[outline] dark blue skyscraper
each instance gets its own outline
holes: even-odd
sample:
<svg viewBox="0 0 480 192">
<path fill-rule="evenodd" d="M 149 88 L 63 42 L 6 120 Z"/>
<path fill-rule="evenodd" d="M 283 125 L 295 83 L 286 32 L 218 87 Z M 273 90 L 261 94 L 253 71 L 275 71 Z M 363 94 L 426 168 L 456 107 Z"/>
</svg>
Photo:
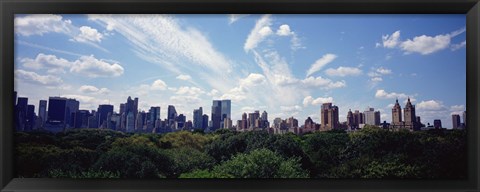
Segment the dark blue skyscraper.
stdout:
<svg viewBox="0 0 480 192">
<path fill-rule="evenodd" d="M 222 115 L 221 111 L 222 107 L 221 106 L 222 102 L 219 100 L 213 100 L 211 114 L 212 126 L 212 130 L 215 130 L 220 128 L 221 126 Z"/>
<path fill-rule="evenodd" d="M 27 119 L 28 102 L 28 98 L 22 97 L 18 97 L 18 101 L 15 109 L 16 111 L 16 127 L 17 131 L 24 131 L 25 129 Z"/>
<path fill-rule="evenodd" d="M 74 121 L 73 123 L 74 118 L 72 118 L 79 108 L 79 102 L 74 99 L 69 99 L 61 97 L 49 97 L 48 106 L 48 110 L 47 123 L 51 125 L 55 125 L 59 126 L 60 125 L 64 128 L 68 125 L 72 127 L 73 127 Z"/>
<path fill-rule="evenodd" d="M 199 109 L 195 109 L 193 112 L 193 128 L 196 129 L 203 129 L 203 110 L 201 106 Z"/>
<path fill-rule="evenodd" d="M 35 126 L 35 123 L 36 115 L 34 111 L 35 111 L 35 106 L 33 105 L 28 105 L 27 108 L 26 119 L 26 123 L 24 131 L 32 131 Z"/>
<path fill-rule="evenodd" d="M 97 116 L 98 126 L 100 128 L 106 128 L 108 123 L 110 123 L 106 121 L 108 120 L 109 121 L 107 118 L 108 114 L 113 114 L 113 112 L 114 106 L 112 105 L 105 104 L 103 105 L 99 105 L 97 112 Z"/>
<path fill-rule="evenodd" d="M 231 118 L 231 100 L 213 100 L 212 109 L 212 129 L 215 130 L 219 128 L 223 128 L 223 123 L 225 118 Z"/>
</svg>

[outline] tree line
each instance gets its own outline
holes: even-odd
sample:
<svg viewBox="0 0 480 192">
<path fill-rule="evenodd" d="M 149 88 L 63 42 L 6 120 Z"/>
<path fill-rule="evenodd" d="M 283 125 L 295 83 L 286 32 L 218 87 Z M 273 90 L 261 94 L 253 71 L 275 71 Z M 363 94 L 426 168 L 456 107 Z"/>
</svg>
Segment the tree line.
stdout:
<svg viewBox="0 0 480 192">
<path fill-rule="evenodd" d="M 181 131 L 164 134 L 142 134 L 126 133 L 103 129 L 79 129 L 57 134 L 41 132 L 15 132 L 16 152 L 16 170 L 18 177 L 86 178 L 265 178 L 366 178 L 411 179 L 415 178 L 430 179 L 463 179 L 467 177 L 467 157 L 466 130 L 435 130 L 412 132 L 404 130 L 391 131 L 372 126 L 368 126 L 359 131 L 348 133 L 341 130 L 309 133 L 301 136 L 293 134 L 275 135 L 262 131 L 238 132 L 224 129 L 211 133 Z"/>
</svg>

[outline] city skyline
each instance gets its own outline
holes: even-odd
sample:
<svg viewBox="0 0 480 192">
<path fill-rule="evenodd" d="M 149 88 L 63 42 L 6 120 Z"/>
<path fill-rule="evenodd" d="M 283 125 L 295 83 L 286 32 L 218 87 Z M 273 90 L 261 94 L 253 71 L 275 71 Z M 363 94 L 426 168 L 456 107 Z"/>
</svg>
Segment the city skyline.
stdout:
<svg viewBox="0 0 480 192">
<path fill-rule="evenodd" d="M 293 128 L 303 128 L 307 131 L 315 130 L 314 126 L 319 125 L 316 129 L 322 131 L 336 129 L 356 130 L 365 125 L 372 125 L 390 129 L 406 128 L 413 131 L 418 130 L 422 127 L 426 128 L 433 127 L 437 128 L 437 123 L 442 121 L 438 117 L 434 119 L 433 123 L 420 121 L 421 116 L 415 116 L 415 105 L 411 103 L 409 97 L 403 109 L 399 104 L 397 98 L 390 114 L 394 120 L 390 122 L 381 119 L 379 111 L 369 107 L 364 111 L 356 110 L 353 114 L 350 108 L 345 120 L 338 117 L 339 107 L 330 103 L 323 103 L 319 114 L 321 121 L 315 123 L 309 115 L 305 120 L 305 124 L 299 124 L 297 118 L 293 115 L 283 119 L 279 117 L 272 117 L 269 122 L 267 110 L 263 111 L 260 117 L 260 110 L 246 111 L 241 111 L 242 117 L 237 120 L 237 124 L 234 123 L 231 116 L 231 100 L 213 100 L 211 106 L 215 114 L 210 115 L 203 113 L 203 106 L 193 110 L 193 115 L 191 119 L 186 118 L 185 114 L 177 113 L 174 105 L 168 105 L 167 113 L 163 119 L 160 112 L 161 106 L 151 106 L 148 111 L 138 110 L 138 98 L 133 99 L 129 96 L 126 103 L 121 103 L 119 113 L 113 111 L 115 106 L 108 104 L 100 104 L 96 110 L 89 111 L 78 107 L 82 104 L 74 98 L 56 97 L 49 97 L 48 100 L 40 100 L 38 106 L 29 102 L 27 97 L 17 97 L 17 92 L 15 92 L 15 103 L 17 111 L 25 111 L 23 117 L 32 122 L 30 130 L 38 123 L 35 117 L 40 117 L 42 122 L 41 126 L 48 122 L 55 121 L 63 122 L 65 124 L 74 124 L 75 128 L 80 128 L 82 123 L 77 125 L 77 118 L 83 118 L 78 115 L 85 115 L 83 119 L 96 113 L 95 126 L 90 128 L 109 128 L 105 120 L 114 121 L 125 121 L 114 123 L 123 126 L 109 129 L 122 130 L 128 132 L 138 131 L 137 126 L 146 127 L 147 120 L 154 128 L 160 126 L 158 123 L 164 123 L 164 126 L 172 126 L 180 118 L 182 131 L 186 123 L 191 123 L 190 128 L 206 130 L 215 130 L 223 128 L 235 128 L 236 130 L 253 129 L 277 128 L 275 123 L 277 119 L 288 121 L 291 119 L 297 120 L 296 124 Z M 460 114 L 452 113 L 452 127 L 442 127 L 440 122 L 440 128 L 449 128 L 453 129 L 466 128 L 466 110 L 461 113 L 463 121 L 460 121 Z M 64 113 L 68 117 L 59 116 L 58 111 L 50 111 L 52 98 L 55 102 L 54 106 L 58 104 L 59 99 L 67 102 L 63 104 L 66 110 L 73 110 L 72 114 Z M 20 123 L 20 130 L 27 130 L 24 123 Z M 224 120 L 230 122 L 229 126 L 224 125 Z M 129 117 L 132 122 L 129 129 L 128 126 Z M 248 114 L 248 122 L 245 116 Z M 409 115 L 405 114 L 409 110 Z M 130 112 L 132 116 L 127 116 Z M 113 115 L 120 120 L 116 120 Z M 257 118 L 261 122 L 256 122 Z M 138 121 L 139 117 L 143 120 Z M 48 118 L 45 116 L 48 112 Z M 90 124 L 90 118 L 87 123 Z M 313 125 L 307 125 L 312 122 Z M 151 132 L 153 128 L 149 128 Z"/>
<path fill-rule="evenodd" d="M 161 114 L 167 114 L 167 105 L 174 105 L 178 113 L 182 113 L 192 120 L 193 110 L 202 107 L 205 114 L 211 114 L 211 100 L 231 99 L 232 122 L 241 119 L 241 113 L 268 110 L 270 123 L 276 117 L 287 118 L 294 115 L 300 121 L 310 116 L 316 123 L 320 122 L 320 108 L 323 103 L 331 102 L 339 107 L 339 120 L 345 121 L 349 109 L 363 111 L 366 107 L 381 111 L 381 121 L 391 122 L 392 102 L 397 96 L 403 109 L 408 96 L 412 99 L 423 122 L 433 124 L 433 120 L 439 118 L 445 126 L 452 125 L 452 114 L 461 114 L 466 108 L 465 15 L 312 15 L 308 16 L 290 15 L 132 15 L 17 15 L 15 21 L 15 85 L 20 97 L 29 97 L 37 107 L 39 100 L 53 95 L 77 98 L 80 102 L 80 109 L 97 109 L 99 104 L 112 104 L 116 112 L 128 96 L 140 98 L 138 109 L 147 111 L 153 106 L 161 106 Z"/>
</svg>

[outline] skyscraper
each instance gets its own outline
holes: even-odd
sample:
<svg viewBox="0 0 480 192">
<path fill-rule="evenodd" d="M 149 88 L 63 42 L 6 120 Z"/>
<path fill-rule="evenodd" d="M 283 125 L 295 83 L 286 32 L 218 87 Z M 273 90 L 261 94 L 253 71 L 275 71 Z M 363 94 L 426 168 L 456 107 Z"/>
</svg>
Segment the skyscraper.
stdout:
<svg viewBox="0 0 480 192">
<path fill-rule="evenodd" d="M 398 128 L 403 127 L 401 107 L 399 103 L 398 104 L 398 99 L 396 99 L 396 102 L 393 108 L 392 109 L 392 121 L 391 126 L 394 128 Z"/>
<path fill-rule="evenodd" d="M 220 128 L 221 127 L 221 123 L 220 122 L 222 119 L 222 115 L 221 108 L 222 110 L 221 104 L 223 103 L 219 100 L 213 100 L 211 114 L 212 126 L 212 130 L 215 130 Z"/>
<path fill-rule="evenodd" d="M 435 119 L 433 123 L 434 123 L 434 128 L 438 129 L 441 128 L 442 128 L 442 124 L 440 119 Z"/>
<path fill-rule="evenodd" d="M 40 100 L 39 103 L 38 115 L 41 119 L 42 121 L 41 123 L 42 125 L 46 122 L 47 118 L 47 113 L 46 115 L 47 109 L 47 101 L 45 100 Z"/>
<path fill-rule="evenodd" d="M 129 112 L 128 112 L 126 116 L 126 132 L 133 132 L 135 127 L 135 120 L 133 111 Z"/>
<path fill-rule="evenodd" d="M 151 107 L 148 114 L 149 114 L 149 116 L 147 120 L 147 125 L 149 121 L 151 123 L 149 124 L 153 127 L 155 126 L 156 122 L 160 120 L 161 118 L 160 111 L 161 113 L 161 107 Z"/>
<path fill-rule="evenodd" d="M 321 109 L 321 124 L 324 130 L 329 130 L 338 128 L 339 120 L 338 107 L 333 105 L 331 104 L 333 103 L 323 103 Z"/>
<path fill-rule="evenodd" d="M 16 126 L 16 130 L 19 131 L 24 131 L 25 129 L 27 118 L 28 102 L 28 98 L 24 97 L 18 97 L 18 101 L 15 110 Z"/>
<path fill-rule="evenodd" d="M 175 126 L 174 124 L 177 117 L 177 113 L 175 107 L 172 105 L 168 105 L 167 117 L 167 121 L 168 121 L 167 125 L 171 127 L 171 128 Z"/>
<path fill-rule="evenodd" d="M 97 110 L 97 115 L 98 127 L 101 128 L 106 128 L 108 123 L 107 121 L 107 117 L 109 113 L 112 114 L 114 109 L 113 105 L 103 104 L 105 105 L 99 105 L 98 109 Z"/>
<path fill-rule="evenodd" d="M 207 114 L 203 114 L 202 117 L 203 121 L 202 119 L 202 129 L 204 130 L 208 127 L 209 117 Z"/>
<path fill-rule="evenodd" d="M 379 126 L 380 124 L 380 112 L 378 111 L 374 111 L 374 108 L 367 108 L 365 112 L 364 110 L 365 119 L 365 122 L 363 123 L 370 125 L 374 125 Z"/>
<path fill-rule="evenodd" d="M 212 129 L 215 130 L 219 128 L 223 128 L 224 126 L 224 119 L 227 118 L 231 118 L 231 100 L 213 100 L 212 105 L 212 114 L 211 119 L 212 117 Z"/>
<path fill-rule="evenodd" d="M 32 131 L 35 126 L 36 115 L 34 111 L 35 111 L 35 106 L 33 105 L 28 105 L 27 108 L 26 119 L 26 123 L 24 131 Z"/>
<path fill-rule="evenodd" d="M 452 125 L 453 129 L 456 129 L 461 128 L 460 115 L 456 114 L 452 114 Z"/>
<path fill-rule="evenodd" d="M 193 128 L 198 129 L 203 129 L 203 110 L 201 106 L 199 109 L 194 109 L 193 114 Z"/>
<path fill-rule="evenodd" d="M 248 126 L 247 116 L 246 112 L 245 114 L 244 112 L 242 115 L 241 129 L 246 129 L 248 128 L 247 124 Z"/>
<path fill-rule="evenodd" d="M 231 118 L 231 100 L 222 100 L 221 103 L 221 114 L 222 114 L 220 122 L 221 120 L 222 127 L 224 127 L 223 124 L 225 118 Z"/>
<path fill-rule="evenodd" d="M 462 115 L 463 121 L 463 125 L 466 129 L 467 125 L 467 122 L 466 111 L 464 111 Z"/>
<path fill-rule="evenodd" d="M 417 130 L 419 127 L 416 122 L 415 106 L 411 104 L 410 99 L 409 97 L 408 99 L 404 109 L 404 114 L 405 128 L 412 130 Z"/>
</svg>

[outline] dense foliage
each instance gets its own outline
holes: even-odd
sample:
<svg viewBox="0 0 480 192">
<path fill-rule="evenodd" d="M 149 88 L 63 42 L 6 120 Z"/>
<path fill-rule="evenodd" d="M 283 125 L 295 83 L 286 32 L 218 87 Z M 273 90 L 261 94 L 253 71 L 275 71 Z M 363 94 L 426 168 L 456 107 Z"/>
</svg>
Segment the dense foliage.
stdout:
<svg viewBox="0 0 480 192">
<path fill-rule="evenodd" d="M 125 133 L 101 129 L 82 129 L 56 134 L 36 132 L 26 133 L 16 133 L 16 153 L 17 173 L 19 177 L 87 178 L 390 178 L 422 178 L 461 179 L 467 177 L 466 130 L 436 130 L 412 132 L 406 131 L 391 131 L 369 126 L 357 132 L 333 131 L 311 133 L 300 136 L 292 134 L 274 135 L 262 131 L 238 132 L 223 130 L 208 134 L 184 131 L 164 134 L 141 134 Z"/>
</svg>

